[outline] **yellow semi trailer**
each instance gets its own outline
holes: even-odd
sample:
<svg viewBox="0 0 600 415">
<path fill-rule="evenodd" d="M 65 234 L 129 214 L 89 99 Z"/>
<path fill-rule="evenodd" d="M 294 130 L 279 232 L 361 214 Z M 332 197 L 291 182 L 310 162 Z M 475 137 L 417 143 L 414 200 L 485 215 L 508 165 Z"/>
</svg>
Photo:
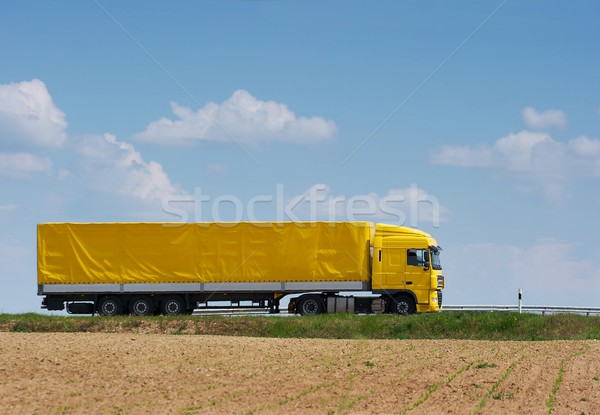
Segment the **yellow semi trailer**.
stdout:
<svg viewBox="0 0 600 415">
<path fill-rule="evenodd" d="M 42 308 L 67 311 L 74 314 L 118 315 L 123 314 L 145 315 L 160 314 L 172 315 L 190 312 L 195 308 L 256 307 L 279 313 L 279 301 L 288 294 L 301 294 L 289 300 L 288 312 L 305 315 L 337 312 L 410 314 L 417 312 L 435 312 L 441 309 L 444 284 L 439 256 L 441 249 L 434 238 L 422 231 L 403 227 L 365 222 L 242 222 L 232 223 L 49 223 L 38 225 L 38 295 L 43 295 Z M 339 294 L 345 292 L 371 292 L 368 296 Z"/>
</svg>

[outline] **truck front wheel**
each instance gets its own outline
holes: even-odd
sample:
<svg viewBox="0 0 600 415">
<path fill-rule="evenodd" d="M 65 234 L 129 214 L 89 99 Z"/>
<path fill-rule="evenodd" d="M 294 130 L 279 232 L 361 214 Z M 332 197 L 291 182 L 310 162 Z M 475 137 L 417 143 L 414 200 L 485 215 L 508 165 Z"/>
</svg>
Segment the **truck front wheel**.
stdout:
<svg viewBox="0 0 600 415">
<path fill-rule="evenodd" d="M 121 300 L 116 296 L 105 296 L 100 298 L 98 302 L 97 309 L 99 314 L 105 316 L 112 316 L 121 315 L 123 308 Z"/>
<path fill-rule="evenodd" d="M 416 306 L 414 300 L 410 296 L 406 295 L 399 295 L 399 296 L 392 298 L 390 304 L 390 312 L 393 313 L 403 315 L 407 315 L 416 313 Z"/>
<path fill-rule="evenodd" d="M 319 296 L 306 296 L 300 300 L 297 307 L 298 311 L 301 315 L 314 315 L 321 314 L 324 310 L 324 306 L 322 298 Z"/>
</svg>

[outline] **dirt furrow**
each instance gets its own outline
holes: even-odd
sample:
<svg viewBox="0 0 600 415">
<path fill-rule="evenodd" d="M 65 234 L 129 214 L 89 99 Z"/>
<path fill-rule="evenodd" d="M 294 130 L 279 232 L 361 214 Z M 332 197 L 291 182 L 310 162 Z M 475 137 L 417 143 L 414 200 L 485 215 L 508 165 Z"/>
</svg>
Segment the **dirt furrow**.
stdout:
<svg viewBox="0 0 600 415">
<path fill-rule="evenodd" d="M 0 406 L 6 414 L 37 413 L 117 413 L 140 414 L 150 411 L 169 414 L 228 413 L 235 414 L 263 414 L 301 412 L 336 413 L 469 413 L 483 408 L 483 413 L 543 413 L 549 411 L 548 397 L 553 393 L 553 407 L 557 413 L 571 412 L 592 414 L 600 412 L 600 346 L 595 342 L 507 342 L 461 341 L 278 339 L 190 335 L 75 333 L 0 333 Z"/>
</svg>

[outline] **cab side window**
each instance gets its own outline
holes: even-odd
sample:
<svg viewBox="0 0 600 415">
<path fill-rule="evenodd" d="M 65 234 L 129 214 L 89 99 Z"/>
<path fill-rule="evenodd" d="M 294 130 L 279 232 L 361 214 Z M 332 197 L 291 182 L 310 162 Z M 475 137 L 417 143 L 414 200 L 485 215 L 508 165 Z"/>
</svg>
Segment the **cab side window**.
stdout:
<svg viewBox="0 0 600 415">
<path fill-rule="evenodd" d="M 427 250 L 419 249 L 407 249 L 407 265 L 412 266 L 428 266 L 428 254 Z"/>
</svg>

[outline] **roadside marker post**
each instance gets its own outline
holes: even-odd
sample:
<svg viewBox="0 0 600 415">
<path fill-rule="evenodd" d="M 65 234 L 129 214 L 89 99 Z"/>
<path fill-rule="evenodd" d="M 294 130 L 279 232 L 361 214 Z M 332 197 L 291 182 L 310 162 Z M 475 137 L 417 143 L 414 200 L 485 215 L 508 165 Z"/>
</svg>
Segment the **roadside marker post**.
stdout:
<svg viewBox="0 0 600 415">
<path fill-rule="evenodd" d="M 518 293 L 518 311 L 520 315 L 522 311 L 522 290 L 523 289 L 519 288 Z"/>
</svg>

